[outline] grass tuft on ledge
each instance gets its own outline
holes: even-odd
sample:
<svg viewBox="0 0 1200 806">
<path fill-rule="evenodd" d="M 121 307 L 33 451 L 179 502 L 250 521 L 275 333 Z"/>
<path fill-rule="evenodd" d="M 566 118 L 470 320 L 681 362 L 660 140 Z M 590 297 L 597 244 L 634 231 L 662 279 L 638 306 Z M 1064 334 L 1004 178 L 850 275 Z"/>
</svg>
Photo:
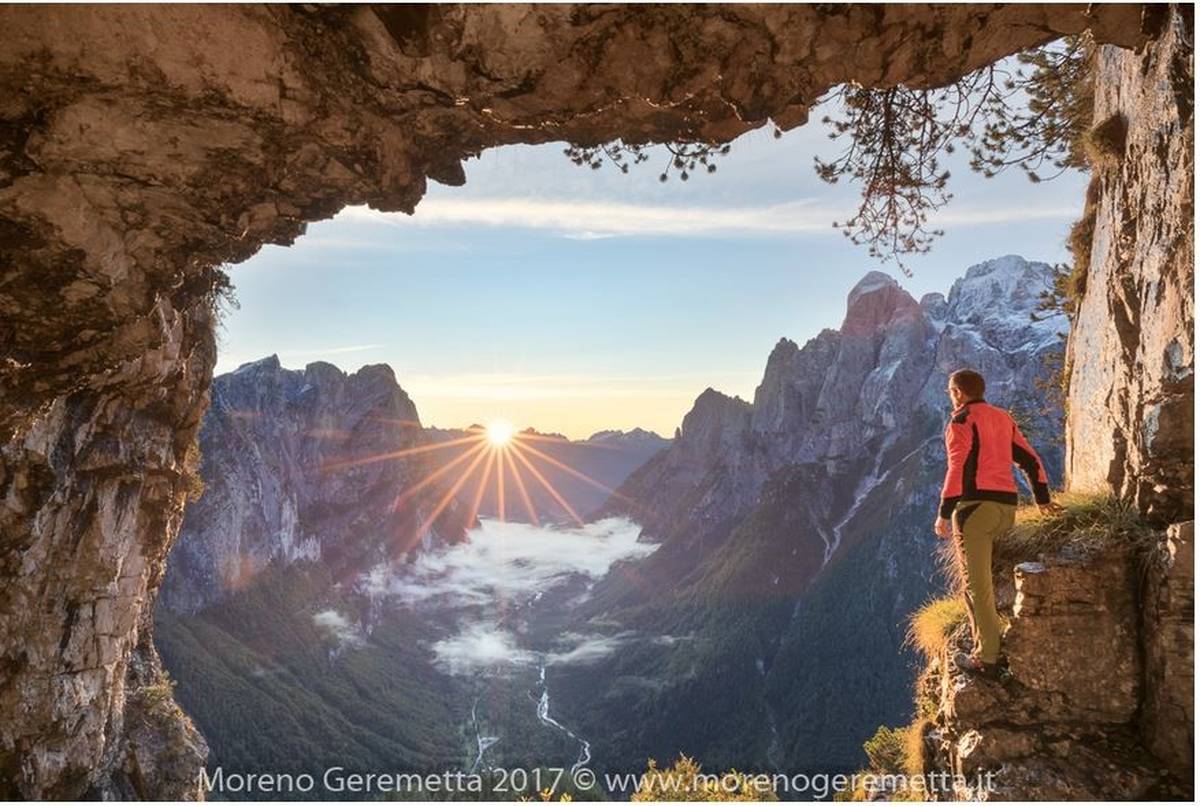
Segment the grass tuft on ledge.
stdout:
<svg viewBox="0 0 1200 806">
<path fill-rule="evenodd" d="M 918 650 L 930 661 L 940 656 L 948 641 L 960 626 L 967 622 L 967 613 L 965 603 L 961 596 L 947 596 L 930 601 L 911 616 L 905 642 Z"/>
<path fill-rule="evenodd" d="M 1043 515 L 1034 505 L 1019 508 L 1014 527 L 996 542 L 993 565 L 1009 573 L 1013 565 L 1024 561 L 1037 559 L 1039 555 L 1069 550 L 1091 553 L 1124 544 L 1137 550 L 1149 548 L 1157 538 L 1158 532 L 1151 526 L 1128 504 L 1106 494 L 1059 493 L 1054 498 L 1063 509 L 1062 513 Z"/>
</svg>

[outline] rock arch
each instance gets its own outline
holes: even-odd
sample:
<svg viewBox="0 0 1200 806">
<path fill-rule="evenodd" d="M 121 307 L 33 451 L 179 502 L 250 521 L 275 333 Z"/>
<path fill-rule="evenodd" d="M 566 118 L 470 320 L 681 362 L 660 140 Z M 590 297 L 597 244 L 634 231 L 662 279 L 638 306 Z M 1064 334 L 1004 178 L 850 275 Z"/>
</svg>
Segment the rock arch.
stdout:
<svg viewBox="0 0 1200 806">
<path fill-rule="evenodd" d="M 0 634 L 0 795 L 67 798 L 106 793 L 170 798 L 194 794 L 201 744 L 183 716 L 167 718 L 148 734 L 139 692 L 159 678 L 150 635 L 150 605 L 183 510 L 190 462 L 214 362 L 211 299 L 219 290 L 221 265 L 244 260 L 266 243 L 290 243 L 306 225 L 352 203 L 412 212 L 429 180 L 462 184 L 462 158 L 508 143 L 730 139 L 771 119 L 785 130 L 804 123 L 811 101 L 838 83 L 939 85 L 1024 48 L 1089 28 L 1118 61 L 1150 58 L 1168 27 L 1164 10 L 1139 4 L 626 6 L 617 4 L 361 7 L 253 6 L 4 7 L 0 13 L 0 256 Z M 1172 147 L 1190 146 L 1189 122 L 1170 133 Z M 1131 71 L 1126 95 L 1144 86 Z"/>
</svg>

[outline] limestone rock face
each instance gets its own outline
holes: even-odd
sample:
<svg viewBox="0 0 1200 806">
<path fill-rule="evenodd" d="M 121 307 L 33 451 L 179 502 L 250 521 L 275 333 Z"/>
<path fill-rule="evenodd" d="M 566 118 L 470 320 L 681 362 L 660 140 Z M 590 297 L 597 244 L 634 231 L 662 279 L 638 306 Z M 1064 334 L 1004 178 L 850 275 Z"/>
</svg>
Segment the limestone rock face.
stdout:
<svg viewBox="0 0 1200 806">
<path fill-rule="evenodd" d="M 117 747 L 124 751 L 113 763 L 112 775 L 100 781 L 90 794 L 106 800 L 203 800 L 202 783 L 196 771 L 203 766 L 208 753 L 207 743 L 172 698 L 172 684 L 166 674 L 153 643 L 150 629 L 144 629 L 138 646 L 130 658 L 126 680 L 125 739 Z"/>
<path fill-rule="evenodd" d="M 143 350 L 139 355 L 118 359 L 102 375 L 78 378 L 74 390 L 22 411 L 0 447 L 0 599 L 0 797 L 76 798 L 91 790 L 103 789 L 127 753 L 122 738 L 128 708 L 128 665 L 136 646 L 149 643 L 150 615 L 170 543 L 182 519 L 185 493 L 196 458 L 195 437 L 204 408 L 214 355 L 209 306 L 203 299 L 160 297 L 149 317 L 130 321 L 121 331 Z M 1 408 L 13 405 L 12 387 L 0 383 Z M 191 754 L 187 774 L 194 778 L 205 754 Z M 190 730 L 186 718 L 178 714 L 179 730 Z"/>
<path fill-rule="evenodd" d="M 1194 758 L 1194 531 L 1194 521 L 1171 526 L 1153 558 L 1144 587 L 1142 603 L 1144 660 L 1144 700 L 1141 718 L 1141 734 L 1148 748 L 1175 769 L 1190 774 Z"/>
<path fill-rule="evenodd" d="M 962 776 L 938 793 L 940 799 L 1026 800 L 1156 799 L 1190 799 L 1192 772 L 1192 613 L 1191 522 L 1170 527 L 1159 543 L 1160 562 L 1145 581 L 1138 578 L 1139 559 L 1129 545 L 1115 545 L 1100 552 L 1077 550 L 1023 563 L 1015 567 L 1016 599 L 1003 645 L 1013 677 L 1001 683 L 961 673 L 947 659 L 954 650 L 970 648 L 970 637 L 961 632 L 918 682 L 918 694 L 938 708 L 924 735 L 931 751 L 931 772 Z"/>
<path fill-rule="evenodd" d="M 1164 524 L 1190 516 L 1193 508 L 1194 268 L 1194 155 L 1192 21 L 1191 10 L 1161 10 L 1162 35 L 1142 54 L 1109 47 L 1100 48 L 1097 77 L 1095 122 L 1101 125 L 1115 116 L 1124 135 L 1107 144 L 1113 166 L 1096 168 L 1099 191 L 1085 294 L 1079 304 L 1069 350 L 1071 415 L 1068 423 L 1069 484 L 1076 490 L 1112 489 Z"/>
<path fill-rule="evenodd" d="M 1133 570 L 1127 550 L 1087 561 L 1071 558 L 1024 563 L 1015 567 L 1016 592 L 1012 625 L 1003 639 L 1013 675 L 1045 697 L 1048 707 L 1090 722 L 1128 723 L 1137 711 L 1139 689 L 1138 622 Z M 1103 659 L 1103 663 L 1080 662 L 1084 658 Z"/>
<path fill-rule="evenodd" d="M 311 363 L 302 371 L 282 369 L 275 355 L 216 378 L 200 438 L 205 491 L 189 508 L 171 554 L 161 602 L 175 612 L 192 613 L 247 584 L 271 562 L 321 561 L 340 574 L 403 558 L 408 552 L 461 539 L 467 526 L 462 508 L 452 504 L 428 524 L 444 491 L 436 481 L 396 504 L 401 495 L 438 469 L 433 452 L 419 450 L 429 443 L 415 407 L 386 365 L 368 366 L 348 375 L 329 363 Z"/>
<path fill-rule="evenodd" d="M 311 221 L 329 217 L 348 203 L 412 212 L 428 180 L 462 183 L 461 159 L 505 143 L 730 139 L 771 119 L 786 129 L 804 123 L 811 101 L 837 83 L 937 85 L 1030 46 L 1089 28 L 1099 41 L 1138 48 L 1151 34 L 1140 4 L 1041 4 L 834 6 L 814 4 L 672 7 L 503 4 L 405 7 L 219 6 L 3 7 L 0 16 L 0 306 L 0 669 L 0 796 L 74 798 L 116 775 L 125 706 L 122 684 L 180 519 L 213 363 L 211 310 L 222 286 L 218 266 L 246 259 L 266 243 L 290 243 Z M 1160 439 L 1176 432 L 1168 406 L 1158 416 Z M 1168 133 L 1167 145 L 1184 153 L 1178 134 Z M 1118 420 L 1128 432 L 1143 418 Z"/>
</svg>

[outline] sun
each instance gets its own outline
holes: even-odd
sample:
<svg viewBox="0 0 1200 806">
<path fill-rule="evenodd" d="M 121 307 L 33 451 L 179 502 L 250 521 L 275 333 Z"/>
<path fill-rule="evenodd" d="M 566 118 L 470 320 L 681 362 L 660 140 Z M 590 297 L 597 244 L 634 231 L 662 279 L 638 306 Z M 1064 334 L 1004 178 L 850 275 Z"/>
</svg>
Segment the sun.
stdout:
<svg viewBox="0 0 1200 806">
<path fill-rule="evenodd" d="M 486 428 L 486 435 L 487 439 L 491 445 L 498 448 L 508 445 L 514 436 L 514 429 L 512 425 L 506 421 L 502 420 L 495 420 L 488 424 Z"/>
</svg>

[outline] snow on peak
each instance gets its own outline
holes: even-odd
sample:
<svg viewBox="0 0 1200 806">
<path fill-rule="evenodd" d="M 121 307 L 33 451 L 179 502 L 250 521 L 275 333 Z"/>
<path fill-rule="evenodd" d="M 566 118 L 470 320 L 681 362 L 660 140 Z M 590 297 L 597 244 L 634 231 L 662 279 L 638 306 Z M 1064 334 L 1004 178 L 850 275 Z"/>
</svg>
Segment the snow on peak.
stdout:
<svg viewBox="0 0 1200 806">
<path fill-rule="evenodd" d="M 988 341 L 1002 347 L 1011 347 L 1028 340 L 1030 329 L 1044 332 L 1046 338 L 1057 337 L 1058 332 L 1065 332 L 1068 326 L 1065 315 L 1053 315 L 1035 322 L 1030 316 L 1036 311 L 1043 292 L 1051 289 L 1054 281 L 1054 269 L 1046 263 L 1027 260 L 1017 255 L 1005 255 L 969 267 L 965 275 L 953 284 L 946 300 L 946 319 L 951 322 L 975 325 Z"/>
<path fill-rule="evenodd" d="M 851 290 L 848 297 L 852 300 L 857 297 L 883 288 L 892 287 L 898 287 L 898 282 L 888 274 L 874 270 L 867 273 Z"/>
</svg>

